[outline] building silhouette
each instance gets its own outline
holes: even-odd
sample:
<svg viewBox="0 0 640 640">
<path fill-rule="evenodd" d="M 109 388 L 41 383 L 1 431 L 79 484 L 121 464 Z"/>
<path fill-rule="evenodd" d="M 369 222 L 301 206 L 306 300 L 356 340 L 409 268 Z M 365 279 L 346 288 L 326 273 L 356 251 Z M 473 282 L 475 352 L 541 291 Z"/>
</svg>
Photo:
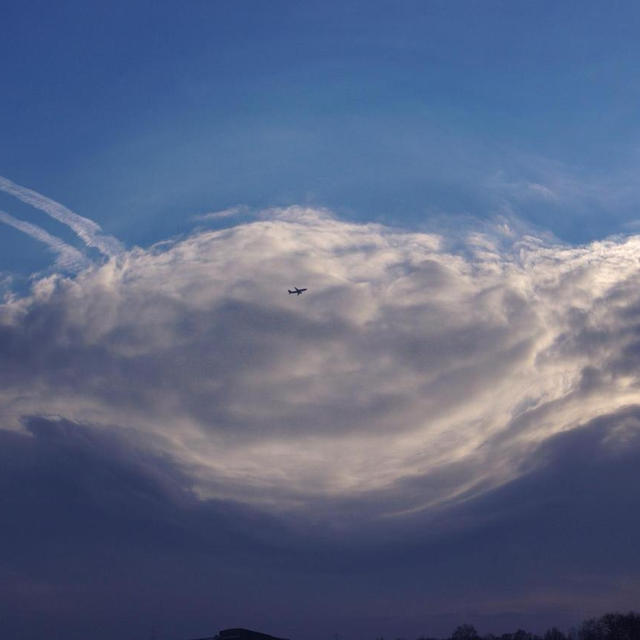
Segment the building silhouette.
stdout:
<svg viewBox="0 0 640 640">
<path fill-rule="evenodd" d="M 288 640 L 286 639 L 280 638 L 263 633 L 243 628 L 232 628 L 219 631 L 217 635 L 193 640 Z"/>
</svg>

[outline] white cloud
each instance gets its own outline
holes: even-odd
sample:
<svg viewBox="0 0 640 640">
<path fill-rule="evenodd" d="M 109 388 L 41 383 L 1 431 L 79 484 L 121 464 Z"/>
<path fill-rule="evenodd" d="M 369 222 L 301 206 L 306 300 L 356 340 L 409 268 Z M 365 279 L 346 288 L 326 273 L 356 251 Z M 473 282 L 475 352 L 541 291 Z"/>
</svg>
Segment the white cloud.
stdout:
<svg viewBox="0 0 640 640">
<path fill-rule="evenodd" d="M 439 235 L 392 230 L 381 225 L 346 223 L 323 211 L 295 208 L 265 212 L 262 220 L 215 232 L 200 232 L 172 245 L 126 252 L 72 279 L 56 276 L 38 281 L 29 297 L 11 300 L 0 307 L 0 353 L 8 365 L 0 375 L 3 424 L 16 427 L 21 416 L 46 414 L 97 425 L 120 425 L 179 462 L 190 474 L 200 496 L 226 498 L 278 510 L 312 510 L 330 517 L 346 504 L 360 504 L 361 518 L 432 509 L 476 494 L 514 478 L 528 465 L 535 447 L 553 435 L 640 401 L 636 361 L 640 361 L 640 324 L 637 320 L 640 236 L 574 248 L 548 244 L 532 236 L 520 236 L 504 249 L 504 234 L 497 240 L 484 233 L 468 238 L 465 253 L 453 254 Z M 302 297 L 286 295 L 292 285 L 309 287 Z"/>
<path fill-rule="evenodd" d="M 193 220 L 203 221 L 224 219 L 248 213 L 249 211 L 249 207 L 239 205 L 236 206 L 220 210 L 192 216 Z"/>
<path fill-rule="evenodd" d="M 56 265 L 59 268 L 71 271 L 77 271 L 87 268 L 90 262 L 82 253 L 59 238 L 50 234 L 39 226 L 17 219 L 4 211 L 0 211 L 0 221 L 21 231 L 39 241 L 47 245 L 53 252 L 57 254 Z"/>
<path fill-rule="evenodd" d="M 95 248 L 106 256 L 117 255 L 122 249 L 122 245 L 116 238 L 104 234 L 98 224 L 91 220 L 77 214 L 61 204 L 37 192 L 15 183 L 4 177 L 0 176 L 0 190 L 5 192 L 30 205 L 44 212 L 52 218 L 66 225 L 76 233 L 87 246 Z"/>
</svg>

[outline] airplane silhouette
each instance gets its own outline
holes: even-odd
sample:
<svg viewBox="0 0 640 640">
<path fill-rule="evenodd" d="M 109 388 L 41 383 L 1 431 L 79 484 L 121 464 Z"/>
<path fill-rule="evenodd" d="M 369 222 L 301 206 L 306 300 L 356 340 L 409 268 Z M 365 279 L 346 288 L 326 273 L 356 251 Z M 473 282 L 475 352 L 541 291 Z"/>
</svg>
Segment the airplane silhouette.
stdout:
<svg viewBox="0 0 640 640">
<path fill-rule="evenodd" d="M 300 288 L 294 287 L 294 290 L 289 290 L 288 288 L 288 294 L 297 294 L 298 296 L 302 294 L 305 291 L 307 291 L 307 288 Z"/>
</svg>

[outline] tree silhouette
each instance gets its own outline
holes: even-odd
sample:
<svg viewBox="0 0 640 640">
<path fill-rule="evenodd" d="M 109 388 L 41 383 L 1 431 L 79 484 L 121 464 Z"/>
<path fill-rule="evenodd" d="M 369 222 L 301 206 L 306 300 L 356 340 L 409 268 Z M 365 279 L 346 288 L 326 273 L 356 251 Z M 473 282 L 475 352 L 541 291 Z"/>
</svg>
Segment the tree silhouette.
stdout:
<svg viewBox="0 0 640 640">
<path fill-rule="evenodd" d="M 451 636 L 451 640 L 480 640 L 478 633 L 473 625 L 468 624 L 464 624 L 457 627 Z"/>
<path fill-rule="evenodd" d="M 595 618 L 584 621 L 580 628 L 578 636 L 580 640 L 635 640 L 640 638 L 640 615 L 632 612 L 627 614 L 613 613 L 606 614 L 599 618 Z"/>
</svg>

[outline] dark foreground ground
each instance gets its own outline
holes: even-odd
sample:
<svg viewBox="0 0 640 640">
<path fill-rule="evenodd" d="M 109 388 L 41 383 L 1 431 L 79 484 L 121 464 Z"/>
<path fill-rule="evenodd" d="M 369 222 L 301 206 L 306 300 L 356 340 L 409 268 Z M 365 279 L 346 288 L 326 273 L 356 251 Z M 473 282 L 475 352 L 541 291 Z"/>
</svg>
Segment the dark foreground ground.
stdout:
<svg viewBox="0 0 640 640">
<path fill-rule="evenodd" d="M 415 640 L 640 640 L 640 614 L 633 612 L 627 613 L 609 613 L 597 618 L 592 618 L 584 621 L 578 627 L 563 631 L 553 627 L 542 634 L 534 634 L 522 629 L 498 635 L 492 634 L 480 635 L 472 625 L 464 624 L 459 626 L 448 636 L 444 638 L 438 638 L 422 636 Z M 218 634 L 192 640 L 286 640 L 271 635 L 247 629 L 237 628 L 222 630 Z M 390 640 L 409 640 L 404 637 Z M 380 636 L 374 640 L 386 640 Z"/>
</svg>

